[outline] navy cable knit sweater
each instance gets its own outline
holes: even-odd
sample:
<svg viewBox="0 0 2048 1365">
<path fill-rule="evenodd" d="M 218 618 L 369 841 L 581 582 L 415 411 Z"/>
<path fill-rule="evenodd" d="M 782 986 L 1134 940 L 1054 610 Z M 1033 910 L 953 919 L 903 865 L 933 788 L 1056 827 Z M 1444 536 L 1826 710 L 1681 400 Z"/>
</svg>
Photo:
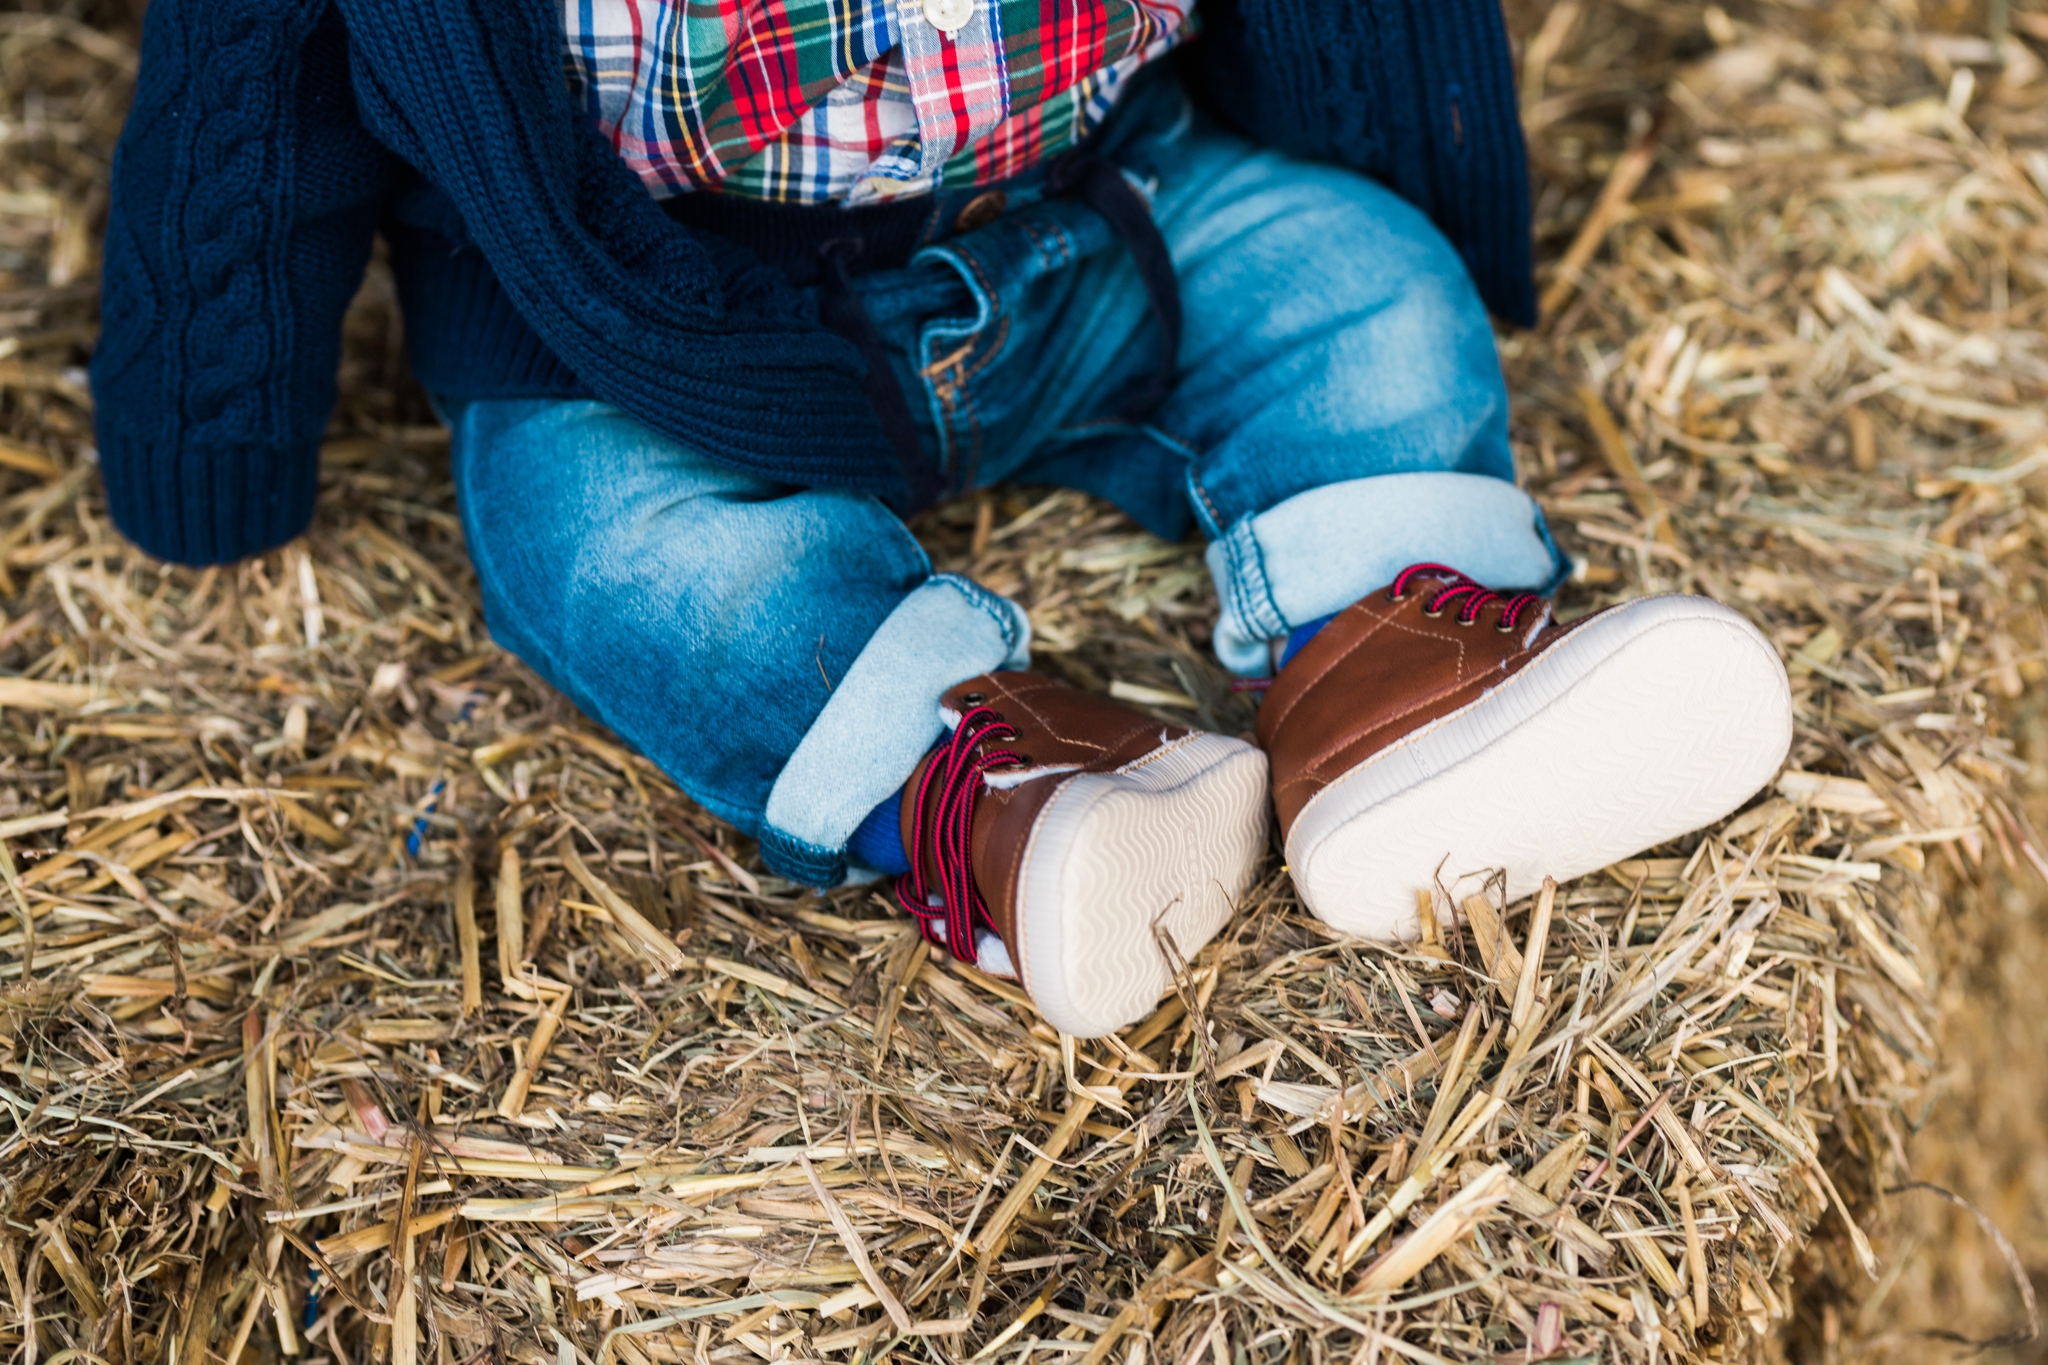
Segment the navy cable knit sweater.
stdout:
<svg viewBox="0 0 2048 1365">
<path fill-rule="evenodd" d="M 416 374 L 446 396 L 596 396 L 708 456 L 784 483 L 865 489 L 900 501 L 904 478 L 863 391 L 857 350 L 818 323 L 803 294 L 747 249 L 676 223 L 647 194 L 571 100 L 561 70 L 558 0 L 152 0 L 145 23 L 140 86 L 116 156 L 103 281 L 103 332 L 92 366 L 101 463 L 115 523 L 148 552 L 187 563 L 225 562 L 275 546 L 304 530 L 312 512 L 321 432 L 334 406 L 341 320 L 380 229 L 391 246 Z M 1197 87 L 1216 111 L 1261 141 L 1371 173 L 1429 212 L 1463 254 L 1488 304 L 1514 322 L 1533 316 L 1526 168 L 1498 0 L 1202 0 L 1207 34 L 1191 54 Z"/>
</svg>

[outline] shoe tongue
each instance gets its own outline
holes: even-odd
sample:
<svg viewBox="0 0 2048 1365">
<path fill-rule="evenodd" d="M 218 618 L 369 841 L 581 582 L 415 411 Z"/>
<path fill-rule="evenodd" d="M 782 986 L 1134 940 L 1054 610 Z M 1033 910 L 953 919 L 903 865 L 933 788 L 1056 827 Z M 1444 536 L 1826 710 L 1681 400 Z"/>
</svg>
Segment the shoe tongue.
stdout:
<svg viewBox="0 0 2048 1365">
<path fill-rule="evenodd" d="M 984 929 L 979 932 L 977 939 L 977 967 L 987 974 L 1016 981 L 1019 976 L 1007 944 L 1000 936 Z"/>
</svg>

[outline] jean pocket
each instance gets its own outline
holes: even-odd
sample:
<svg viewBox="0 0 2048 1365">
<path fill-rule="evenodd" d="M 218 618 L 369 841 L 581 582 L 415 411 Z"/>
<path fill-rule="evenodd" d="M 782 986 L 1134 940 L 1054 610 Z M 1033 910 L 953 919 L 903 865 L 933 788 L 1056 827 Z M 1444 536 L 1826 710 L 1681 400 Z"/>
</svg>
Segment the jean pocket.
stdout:
<svg viewBox="0 0 2048 1365">
<path fill-rule="evenodd" d="M 1069 304 L 1088 263 L 1121 246 L 1100 215 L 1079 203 L 1051 199 L 919 252 L 914 266 L 950 274 L 958 291 L 958 306 L 926 315 L 919 324 L 913 362 L 938 436 L 943 470 L 955 491 L 974 486 L 984 476 L 1000 478 L 1017 444 L 1056 413 L 1059 395 L 1049 392 L 1048 379 L 1070 360 L 1081 339 L 1073 334 Z"/>
</svg>

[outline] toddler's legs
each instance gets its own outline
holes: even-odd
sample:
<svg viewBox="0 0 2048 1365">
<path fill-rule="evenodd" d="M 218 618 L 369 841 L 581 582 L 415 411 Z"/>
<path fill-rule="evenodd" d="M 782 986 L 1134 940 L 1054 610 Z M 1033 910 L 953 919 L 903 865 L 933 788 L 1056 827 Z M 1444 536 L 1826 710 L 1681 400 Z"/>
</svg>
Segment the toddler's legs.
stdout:
<svg viewBox="0 0 2048 1365">
<path fill-rule="evenodd" d="M 493 635 L 585 710 L 651 758 L 706 808 L 758 838 L 772 870 L 812 884 L 833 885 L 845 873 L 840 850 L 861 819 L 900 784 L 942 732 L 937 699 L 960 679 L 1026 661 L 1029 625 L 1019 608 L 961 578 L 933 574 L 926 555 L 896 517 L 869 496 L 775 485 L 707 461 L 601 403 L 491 399 L 451 411 L 459 507 Z"/>
<path fill-rule="evenodd" d="M 1542 597 L 1564 568 L 1532 501 L 1513 484 L 1504 392 L 1490 328 L 1458 258 L 1417 211 L 1366 180 L 1266 153 L 1217 155 L 1218 171 L 1169 224 L 1188 312 L 1187 373 L 1162 419 L 1194 444 L 1188 482 L 1223 603 L 1216 641 L 1226 664 L 1245 672 L 1279 671 L 1258 719 L 1290 872 L 1307 905 L 1336 928 L 1368 937 L 1414 936 L 1434 886 L 1474 891 L 1500 872 L 1510 898 L 1534 892 L 1546 875 L 1566 880 L 1723 817 L 1765 784 L 1783 761 L 1793 730 L 1785 673 L 1773 646 L 1735 610 L 1693 597 L 1641 598 L 1559 627 Z"/>
<path fill-rule="evenodd" d="M 1508 400 L 1489 320 L 1459 257 L 1423 214 L 1385 188 L 1354 174 L 1236 145 L 1235 155 L 1203 151 L 1194 160 L 1216 166 L 1186 204 L 1168 204 L 1167 226 L 1186 303 L 1185 375 L 1161 421 L 1198 450 L 1188 469 L 1189 497 L 1213 544 L 1208 557 L 1223 600 L 1216 645 L 1225 663 L 1242 672 L 1265 673 L 1268 644 L 1382 586 L 1409 562 L 1438 559 L 1505 586 L 1552 587 L 1564 568 L 1532 500 L 1518 489 L 1508 437 Z"/>
</svg>

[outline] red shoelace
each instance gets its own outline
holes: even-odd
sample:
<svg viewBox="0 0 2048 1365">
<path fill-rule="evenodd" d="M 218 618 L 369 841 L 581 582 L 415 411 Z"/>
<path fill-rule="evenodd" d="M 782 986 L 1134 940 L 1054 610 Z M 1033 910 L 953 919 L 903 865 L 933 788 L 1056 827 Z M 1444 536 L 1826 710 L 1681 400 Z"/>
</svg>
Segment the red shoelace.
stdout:
<svg viewBox="0 0 2048 1365">
<path fill-rule="evenodd" d="M 1453 601 L 1461 602 L 1457 623 L 1463 627 L 1475 624 L 1481 609 L 1493 602 L 1505 602 L 1496 628 L 1504 633 L 1513 632 L 1524 611 L 1544 600 L 1540 593 L 1524 592 L 1509 596 L 1487 588 L 1455 569 L 1441 564 L 1424 563 L 1409 566 L 1398 575 L 1387 594 L 1389 602 L 1405 600 L 1409 583 L 1419 577 L 1440 579 L 1444 584 L 1424 603 L 1423 612 L 1430 617 L 1440 617 Z"/>
<path fill-rule="evenodd" d="M 916 919 L 926 941 L 945 946 L 952 955 L 971 964 L 977 963 L 977 927 L 995 928 L 974 879 L 971 856 L 974 813 L 988 770 L 1027 764 L 1026 757 L 1003 747 L 976 752 L 985 742 L 1015 740 L 1018 732 L 990 707 L 978 706 L 965 713 L 945 744 L 935 752 L 919 783 L 906 851 L 912 870 L 896 879 L 896 896 L 903 909 Z M 936 869 L 936 887 L 927 882 L 927 850 Z"/>
</svg>

